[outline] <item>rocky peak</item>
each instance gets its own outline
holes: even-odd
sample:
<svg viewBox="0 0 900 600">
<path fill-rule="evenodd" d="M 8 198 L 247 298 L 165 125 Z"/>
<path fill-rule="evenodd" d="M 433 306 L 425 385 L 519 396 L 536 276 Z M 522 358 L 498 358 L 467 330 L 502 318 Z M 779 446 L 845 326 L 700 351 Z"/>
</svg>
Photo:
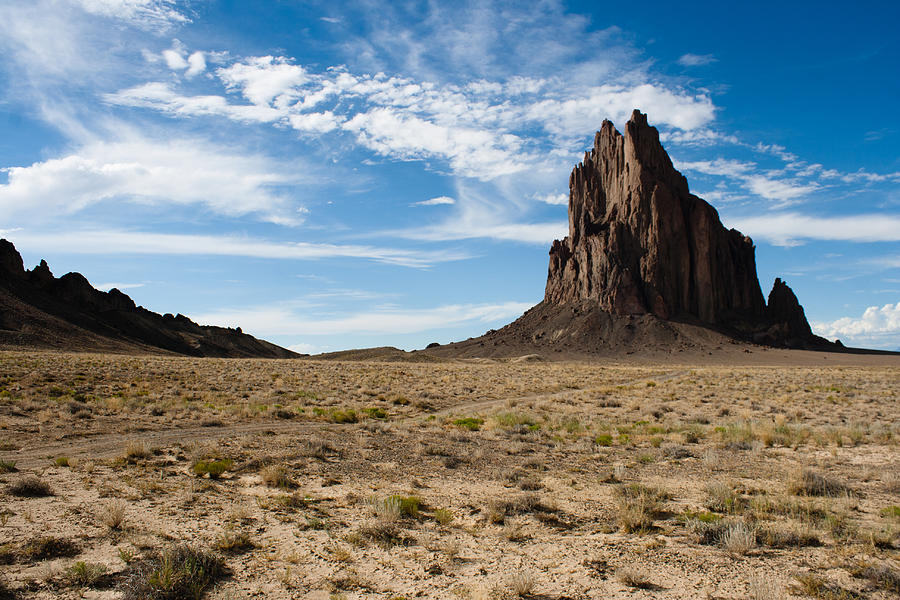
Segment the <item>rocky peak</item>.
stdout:
<svg viewBox="0 0 900 600">
<path fill-rule="evenodd" d="M 545 301 L 558 304 L 586 300 L 598 303 L 605 310 L 619 315 L 652 313 L 664 319 L 689 316 L 711 323 L 720 323 L 738 314 L 750 318 L 764 316 L 765 306 L 756 276 L 754 249 L 751 239 L 723 227 L 714 208 L 689 192 L 686 179 L 676 170 L 659 140 L 658 130 L 648 124 L 646 115 L 636 110 L 621 135 L 609 121 L 604 121 L 594 140 L 594 147 L 570 175 L 569 236 L 552 246 Z"/>
<path fill-rule="evenodd" d="M 25 273 L 22 257 L 15 248 L 13 244 L 5 239 L 0 239 L 0 272 L 16 278 L 23 278 Z"/>
<path fill-rule="evenodd" d="M 603 122 L 591 149 L 571 173 L 569 183 L 569 235 L 563 240 L 552 243 L 544 303 L 550 305 L 587 304 L 615 315 L 651 314 L 660 318 L 694 321 L 725 328 L 750 337 L 764 331 L 766 343 L 780 344 L 814 339 L 796 296 L 779 278 L 766 305 L 757 278 L 753 240 L 733 229 L 724 228 L 714 207 L 690 192 L 686 178 L 676 170 L 660 141 L 657 129 L 649 125 L 646 115 L 635 109 L 621 134 L 608 119 Z"/>
</svg>

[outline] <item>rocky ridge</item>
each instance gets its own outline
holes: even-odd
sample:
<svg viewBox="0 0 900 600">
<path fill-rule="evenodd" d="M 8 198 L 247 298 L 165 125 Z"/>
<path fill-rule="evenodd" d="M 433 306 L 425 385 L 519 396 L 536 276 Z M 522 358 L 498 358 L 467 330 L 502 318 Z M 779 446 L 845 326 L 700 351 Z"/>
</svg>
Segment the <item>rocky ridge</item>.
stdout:
<svg viewBox="0 0 900 600">
<path fill-rule="evenodd" d="M 298 355 L 286 349 L 243 333 L 240 329 L 198 325 L 184 315 L 158 314 L 136 305 L 129 296 L 117 289 L 104 292 L 95 289 L 84 276 L 78 273 L 68 273 L 56 279 L 45 260 L 31 270 L 26 270 L 21 256 L 12 243 L 4 239 L 0 243 L 0 347 L 24 347 L 103 352 L 161 352 L 194 356 L 231 357 L 286 358 Z"/>
</svg>

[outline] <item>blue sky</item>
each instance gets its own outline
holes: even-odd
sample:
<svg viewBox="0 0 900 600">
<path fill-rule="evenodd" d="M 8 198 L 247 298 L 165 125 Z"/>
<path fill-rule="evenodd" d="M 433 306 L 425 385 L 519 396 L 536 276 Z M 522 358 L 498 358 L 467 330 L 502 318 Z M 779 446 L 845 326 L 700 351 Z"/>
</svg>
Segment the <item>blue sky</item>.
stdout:
<svg viewBox="0 0 900 600">
<path fill-rule="evenodd" d="M 795 289 L 817 333 L 858 345 L 900 349 L 900 152 L 898 8 L 894 3 L 756 3 L 724 12 L 718 3 L 484 2 L 243 2 L 208 0 L 0 0 L 0 234 L 14 241 L 29 265 L 45 257 L 57 274 L 77 269 L 99 288 L 119 287 L 152 311 L 184 313 L 201 322 L 230 325 L 297 350 L 314 352 L 378 345 L 412 348 L 474 336 L 511 321 L 543 297 L 549 242 L 566 234 L 567 177 L 605 117 L 621 128 L 634 107 L 646 112 L 693 191 L 717 207 L 724 222 L 754 238 L 763 293 L 779 275 Z"/>
</svg>

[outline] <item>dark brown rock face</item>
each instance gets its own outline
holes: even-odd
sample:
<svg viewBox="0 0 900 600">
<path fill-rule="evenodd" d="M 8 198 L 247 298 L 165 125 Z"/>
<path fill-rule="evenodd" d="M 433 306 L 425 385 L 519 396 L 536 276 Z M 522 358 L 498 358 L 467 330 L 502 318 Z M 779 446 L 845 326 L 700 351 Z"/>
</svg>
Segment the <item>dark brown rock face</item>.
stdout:
<svg viewBox="0 0 900 600">
<path fill-rule="evenodd" d="M 673 167 L 655 128 L 648 125 L 646 116 L 635 110 L 622 136 L 609 121 L 604 121 L 592 149 L 570 175 L 569 237 L 552 245 L 545 301 L 558 303 L 581 300 L 596 301 L 603 310 L 619 315 L 651 313 L 665 320 L 689 315 L 708 323 L 724 323 L 739 318 L 759 319 L 765 315 L 765 305 L 756 275 L 753 241 L 734 230 L 725 230 L 714 207 L 689 192 L 686 179 Z"/>
<path fill-rule="evenodd" d="M 648 124 L 646 115 L 635 110 L 621 135 L 609 120 L 603 122 L 592 149 L 570 175 L 569 236 L 552 244 L 544 304 L 563 305 L 586 302 L 616 316 L 650 314 L 666 320 L 681 319 L 722 327 L 751 335 L 763 331 L 771 334 L 765 341 L 781 345 L 789 339 L 794 343 L 814 337 L 793 292 L 778 279 L 766 306 L 757 277 L 754 245 L 750 238 L 721 224 L 717 211 L 709 203 L 690 193 L 687 181 L 675 168 L 659 140 L 658 130 Z"/>
</svg>

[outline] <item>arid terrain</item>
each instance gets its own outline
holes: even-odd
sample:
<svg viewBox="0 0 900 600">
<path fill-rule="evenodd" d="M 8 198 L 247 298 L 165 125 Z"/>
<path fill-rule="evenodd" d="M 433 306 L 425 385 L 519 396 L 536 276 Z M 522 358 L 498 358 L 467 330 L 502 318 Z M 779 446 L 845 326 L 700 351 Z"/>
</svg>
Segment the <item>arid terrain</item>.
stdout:
<svg viewBox="0 0 900 600">
<path fill-rule="evenodd" d="M 664 362 L 544 362 L 536 357 L 409 362 L 215 359 L 8 351 L 0 356 L 0 598 L 518 598 L 894 598 L 900 594 L 900 364 L 895 356 L 808 355 L 774 350 L 712 363 L 699 356 Z"/>
</svg>

